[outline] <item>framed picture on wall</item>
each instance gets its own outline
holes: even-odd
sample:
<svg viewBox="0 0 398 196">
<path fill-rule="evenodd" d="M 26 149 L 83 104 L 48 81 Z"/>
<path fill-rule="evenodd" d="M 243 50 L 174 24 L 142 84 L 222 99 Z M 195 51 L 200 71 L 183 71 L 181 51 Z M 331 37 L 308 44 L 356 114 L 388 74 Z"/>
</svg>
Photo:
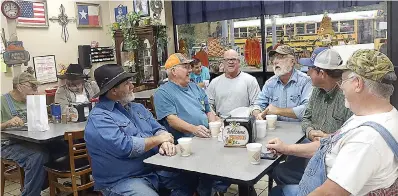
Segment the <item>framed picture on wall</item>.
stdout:
<svg viewBox="0 0 398 196">
<path fill-rule="evenodd" d="M 45 56 L 39 56 L 33 57 L 33 62 L 34 70 L 37 81 L 38 81 L 42 84 L 47 83 L 56 82 L 58 81 L 55 57 L 54 55 L 47 55 Z"/>
<path fill-rule="evenodd" d="M 123 21 L 126 17 L 127 13 L 127 6 L 119 5 L 118 7 L 114 8 L 115 16 L 115 21 L 118 23 L 122 22 L 122 19 Z"/>
<path fill-rule="evenodd" d="M 76 10 L 77 26 L 78 28 L 82 27 L 91 28 L 101 28 L 102 26 L 101 13 L 100 5 L 98 4 L 90 3 L 86 3 L 76 2 Z"/>
<path fill-rule="evenodd" d="M 150 16 L 150 13 L 149 0 L 133 0 L 133 5 L 135 14 L 136 13 L 142 13 L 140 14 L 142 17 L 149 16 Z"/>
<path fill-rule="evenodd" d="M 33 0 L 29 1 L 27 0 L 24 0 L 20 1 L 16 1 L 20 7 L 21 11 L 21 15 L 16 19 L 17 25 L 17 27 L 48 27 L 47 2 L 44 0 Z"/>
</svg>

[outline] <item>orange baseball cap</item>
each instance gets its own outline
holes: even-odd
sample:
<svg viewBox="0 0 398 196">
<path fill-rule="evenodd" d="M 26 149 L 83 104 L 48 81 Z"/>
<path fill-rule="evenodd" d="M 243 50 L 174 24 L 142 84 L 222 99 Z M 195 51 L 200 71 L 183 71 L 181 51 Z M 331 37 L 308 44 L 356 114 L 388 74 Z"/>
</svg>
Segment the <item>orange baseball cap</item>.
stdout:
<svg viewBox="0 0 398 196">
<path fill-rule="evenodd" d="M 175 54 L 170 55 L 165 64 L 165 69 L 169 69 L 177 65 L 184 64 L 188 64 L 192 62 L 194 60 L 188 60 L 183 54 L 179 53 L 175 53 Z"/>
</svg>

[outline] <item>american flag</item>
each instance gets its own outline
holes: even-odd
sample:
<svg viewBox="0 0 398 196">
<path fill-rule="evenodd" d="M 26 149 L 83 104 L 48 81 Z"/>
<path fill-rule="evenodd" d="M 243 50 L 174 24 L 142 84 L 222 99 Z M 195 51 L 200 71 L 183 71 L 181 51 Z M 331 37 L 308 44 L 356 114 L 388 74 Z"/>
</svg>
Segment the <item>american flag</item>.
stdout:
<svg viewBox="0 0 398 196">
<path fill-rule="evenodd" d="M 16 2 L 18 3 L 21 9 L 21 16 L 19 16 L 17 20 L 19 24 L 30 25 L 37 25 L 46 24 L 45 11 L 46 13 L 44 2 L 21 1 L 20 1 Z"/>
</svg>

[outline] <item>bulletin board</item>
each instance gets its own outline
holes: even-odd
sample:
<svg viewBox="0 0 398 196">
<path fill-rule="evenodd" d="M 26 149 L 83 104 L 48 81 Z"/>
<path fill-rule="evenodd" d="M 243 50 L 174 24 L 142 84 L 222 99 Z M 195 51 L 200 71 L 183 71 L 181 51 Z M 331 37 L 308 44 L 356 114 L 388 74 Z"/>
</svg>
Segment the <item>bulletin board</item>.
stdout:
<svg viewBox="0 0 398 196">
<path fill-rule="evenodd" d="M 44 56 L 39 56 L 33 57 L 33 62 L 35 73 L 36 78 L 38 82 L 43 83 L 41 84 L 48 83 L 56 82 L 58 81 L 55 57 L 54 55 L 48 55 Z"/>
</svg>

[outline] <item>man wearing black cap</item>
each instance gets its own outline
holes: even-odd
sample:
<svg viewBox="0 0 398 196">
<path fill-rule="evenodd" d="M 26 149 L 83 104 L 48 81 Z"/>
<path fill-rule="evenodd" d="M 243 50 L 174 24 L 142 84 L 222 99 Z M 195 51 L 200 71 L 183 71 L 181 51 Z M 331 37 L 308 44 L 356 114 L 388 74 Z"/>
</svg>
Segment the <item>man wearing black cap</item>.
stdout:
<svg viewBox="0 0 398 196">
<path fill-rule="evenodd" d="M 85 138 L 88 151 L 90 155 L 94 180 L 95 178 L 95 189 L 101 191 L 103 195 L 159 195 L 156 191 L 160 187 L 164 187 L 172 190 L 171 195 L 193 195 L 195 184 L 187 177 L 180 173 L 173 176 L 177 178 L 169 178 L 165 179 L 160 176 L 150 167 L 144 165 L 143 160 L 157 153 L 173 157 L 176 153 L 173 136 L 169 133 L 155 120 L 150 112 L 142 105 L 137 103 L 133 103 L 134 98 L 132 78 L 135 74 L 125 72 L 122 67 L 114 64 L 108 64 L 102 66 L 95 70 L 94 75 L 96 81 L 100 88 L 100 92 L 94 96 L 99 96 L 99 103 L 94 107 L 89 116 L 85 130 Z"/>
<path fill-rule="evenodd" d="M 85 81 L 85 77 L 88 77 L 83 74 L 83 69 L 81 65 L 77 64 L 70 64 L 67 70 L 64 75 L 59 75 L 58 78 L 62 79 L 66 79 L 65 85 L 59 87 L 56 92 L 55 97 L 55 103 L 59 103 L 62 107 L 62 111 L 65 111 L 66 106 L 72 103 L 84 103 L 89 101 L 95 94 L 99 92 L 99 89 L 97 85 L 94 81 Z"/>
</svg>

